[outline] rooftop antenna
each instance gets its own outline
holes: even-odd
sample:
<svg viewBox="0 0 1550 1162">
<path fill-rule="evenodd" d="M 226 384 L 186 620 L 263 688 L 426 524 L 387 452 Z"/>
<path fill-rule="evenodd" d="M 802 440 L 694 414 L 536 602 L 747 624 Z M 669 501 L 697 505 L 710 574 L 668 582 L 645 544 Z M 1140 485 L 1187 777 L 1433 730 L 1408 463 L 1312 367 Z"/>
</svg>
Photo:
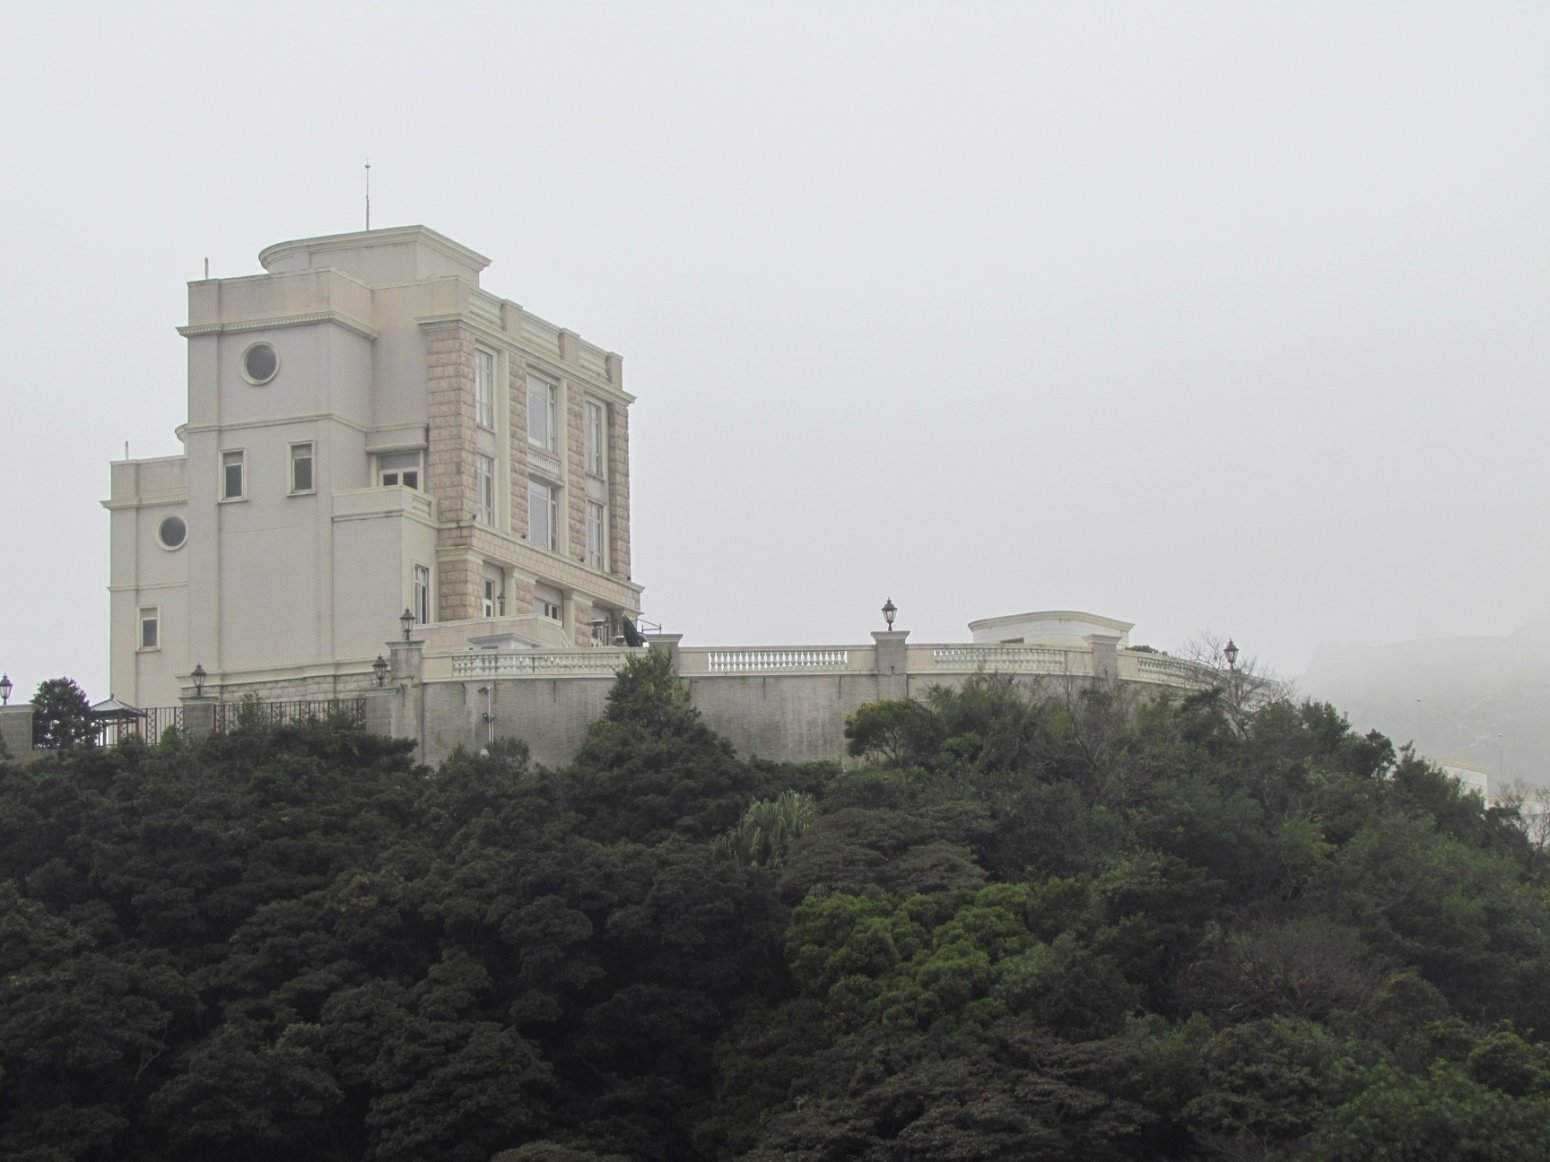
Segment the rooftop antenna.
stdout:
<svg viewBox="0 0 1550 1162">
<path fill-rule="evenodd" d="M 370 172 L 371 166 L 368 158 L 365 164 L 365 228 L 369 233 L 370 227 Z"/>
<path fill-rule="evenodd" d="M 208 281 L 210 276 L 209 259 L 207 255 L 204 259 L 204 279 Z"/>
</svg>

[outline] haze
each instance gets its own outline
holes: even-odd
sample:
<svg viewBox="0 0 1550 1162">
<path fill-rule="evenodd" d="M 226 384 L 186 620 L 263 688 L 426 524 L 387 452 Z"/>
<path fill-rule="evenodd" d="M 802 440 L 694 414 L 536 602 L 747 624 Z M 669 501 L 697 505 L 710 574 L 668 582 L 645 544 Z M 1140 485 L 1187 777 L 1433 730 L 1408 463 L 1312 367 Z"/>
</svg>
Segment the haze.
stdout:
<svg viewBox="0 0 1550 1162">
<path fill-rule="evenodd" d="M 966 640 L 969 619 L 1040 608 L 1080 608 L 1137 622 L 1133 641 L 1168 649 L 1210 630 L 1283 673 L 1300 673 L 1321 644 L 1506 633 L 1546 616 L 1545 461 L 1550 153 L 1550 8 L 1541 5 L 943 4 L 15 6 L 6 17 L 0 391 L 5 466 L 0 663 L 23 693 L 61 673 L 106 697 L 108 460 L 179 452 L 187 280 L 255 273 L 265 244 L 362 227 L 364 161 L 371 161 L 373 225 L 424 223 L 494 258 L 484 286 L 623 354 L 633 408 L 634 577 L 646 585 L 646 616 L 695 643 L 864 642 L 890 595 L 914 641 Z"/>
</svg>

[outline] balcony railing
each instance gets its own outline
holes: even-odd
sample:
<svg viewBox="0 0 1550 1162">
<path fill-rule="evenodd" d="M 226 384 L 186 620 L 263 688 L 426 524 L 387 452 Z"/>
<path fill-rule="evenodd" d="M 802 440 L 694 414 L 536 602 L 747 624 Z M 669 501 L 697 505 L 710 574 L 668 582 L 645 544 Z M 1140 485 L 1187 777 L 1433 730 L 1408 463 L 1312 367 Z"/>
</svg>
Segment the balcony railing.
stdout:
<svg viewBox="0 0 1550 1162">
<path fill-rule="evenodd" d="M 842 648 L 776 648 L 772 649 L 732 649 L 707 651 L 707 669 L 710 674 L 847 670 L 850 663 L 850 651 Z"/>
<path fill-rule="evenodd" d="M 628 657 L 645 653 L 644 648 L 618 647 L 593 647 L 567 650 L 522 650 L 509 652 L 479 651 L 456 654 L 451 657 L 451 674 L 454 679 L 465 679 L 489 677 L 545 677 L 611 675 L 617 671 Z"/>
</svg>

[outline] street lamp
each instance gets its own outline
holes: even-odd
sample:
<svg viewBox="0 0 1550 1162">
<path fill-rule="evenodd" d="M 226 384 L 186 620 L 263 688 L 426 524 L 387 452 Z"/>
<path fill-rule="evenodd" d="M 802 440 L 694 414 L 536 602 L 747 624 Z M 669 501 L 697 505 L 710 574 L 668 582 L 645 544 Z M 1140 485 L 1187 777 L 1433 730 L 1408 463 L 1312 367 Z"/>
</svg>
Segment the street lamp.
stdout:
<svg viewBox="0 0 1550 1162">
<path fill-rule="evenodd" d="M 387 676 L 389 668 L 389 663 L 383 656 L 379 654 L 372 665 L 372 669 L 376 683 L 379 688 L 385 686 Z"/>
<path fill-rule="evenodd" d="M 410 641 L 415 619 L 413 612 L 407 606 L 399 618 L 404 641 L 406 642 Z"/>
<path fill-rule="evenodd" d="M 897 608 L 889 596 L 881 610 L 887 626 L 891 631 L 897 612 Z"/>
<path fill-rule="evenodd" d="M 7 705 L 14 687 L 12 680 L 7 675 L 0 675 L 0 705 Z"/>
<path fill-rule="evenodd" d="M 205 684 L 208 675 L 201 663 L 197 664 L 191 674 L 193 681 L 197 698 L 202 697 Z"/>
<path fill-rule="evenodd" d="M 1235 664 L 1240 652 L 1234 641 L 1230 638 L 1228 642 L 1222 651 L 1228 662 L 1230 669 L 1235 669 Z"/>
</svg>

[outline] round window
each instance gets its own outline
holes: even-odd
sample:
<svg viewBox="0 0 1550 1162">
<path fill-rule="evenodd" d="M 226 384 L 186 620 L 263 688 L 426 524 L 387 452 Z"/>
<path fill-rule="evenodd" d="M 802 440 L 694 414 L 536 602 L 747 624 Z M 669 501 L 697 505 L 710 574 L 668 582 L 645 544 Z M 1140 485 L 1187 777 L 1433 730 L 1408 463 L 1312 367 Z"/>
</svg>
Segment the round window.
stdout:
<svg viewBox="0 0 1550 1162">
<path fill-rule="evenodd" d="M 158 528 L 158 539 L 163 547 L 169 549 L 178 549 L 184 544 L 187 534 L 186 522 L 180 517 L 176 516 L 168 516 L 162 520 Z"/>
<path fill-rule="evenodd" d="M 274 349 L 269 343 L 261 342 L 248 347 L 242 355 L 242 368 L 245 376 L 252 384 L 265 384 L 274 377 L 278 368 L 278 360 Z"/>
</svg>

